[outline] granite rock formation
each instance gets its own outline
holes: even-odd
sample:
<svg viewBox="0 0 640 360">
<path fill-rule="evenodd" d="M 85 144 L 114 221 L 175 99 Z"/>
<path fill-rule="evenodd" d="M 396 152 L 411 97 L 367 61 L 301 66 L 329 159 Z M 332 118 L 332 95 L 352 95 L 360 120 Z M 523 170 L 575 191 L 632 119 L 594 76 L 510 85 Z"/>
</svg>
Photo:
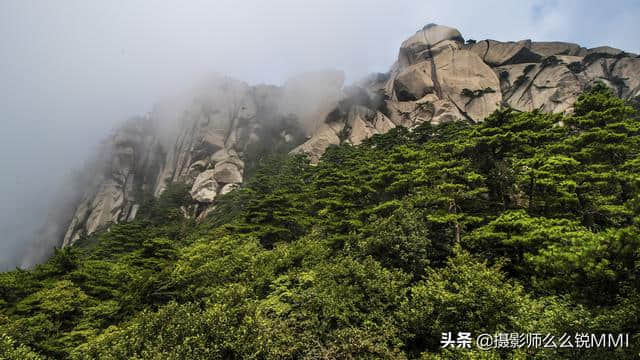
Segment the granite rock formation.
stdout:
<svg viewBox="0 0 640 360">
<path fill-rule="evenodd" d="M 83 236 L 89 235 L 114 223 L 134 220 L 145 196 L 159 196 L 170 183 L 185 183 L 192 187 L 190 193 L 197 206 L 184 210 L 186 216 L 198 218 L 205 215 L 218 195 L 228 193 L 244 181 L 245 158 L 256 159 L 267 148 L 281 147 L 288 150 L 304 141 L 305 137 L 336 105 L 342 94 L 344 75 L 336 70 L 302 75 L 280 87 L 261 85 L 252 87 L 242 82 L 227 78 L 216 78 L 187 97 L 187 101 L 179 101 L 175 104 L 161 104 L 145 117 L 132 119 L 114 133 L 100 149 L 98 158 L 92 162 L 91 169 L 95 174 L 87 186 L 69 221 L 61 242 L 62 246 L 72 245 Z"/>
<path fill-rule="evenodd" d="M 604 46 L 588 49 L 572 43 L 523 41 L 511 42 L 465 40 L 458 30 L 445 26 L 429 24 L 401 44 L 397 59 L 388 73 L 372 75 L 351 86 L 343 86 L 344 74 L 335 71 L 311 73 L 294 78 L 282 86 L 252 85 L 221 77 L 191 96 L 190 100 L 167 111 L 161 106 L 143 118 L 133 119 L 110 137 L 96 162 L 98 170 L 69 219 L 61 246 L 70 246 L 81 237 L 113 224 L 136 218 L 144 194 L 159 196 L 169 183 L 185 183 L 191 186 L 190 193 L 197 205 L 191 209 L 184 209 L 185 216 L 200 218 L 214 206 L 216 197 L 231 191 L 243 182 L 246 170 L 256 153 L 271 151 L 275 148 L 308 155 L 312 163 L 318 162 L 328 146 L 344 143 L 357 145 L 373 135 L 386 132 L 397 126 L 413 127 L 425 122 L 436 124 L 449 121 L 479 122 L 501 106 L 523 111 L 569 112 L 578 95 L 596 81 L 604 82 L 621 97 L 635 99 L 640 97 L 640 56 Z"/>
</svg>

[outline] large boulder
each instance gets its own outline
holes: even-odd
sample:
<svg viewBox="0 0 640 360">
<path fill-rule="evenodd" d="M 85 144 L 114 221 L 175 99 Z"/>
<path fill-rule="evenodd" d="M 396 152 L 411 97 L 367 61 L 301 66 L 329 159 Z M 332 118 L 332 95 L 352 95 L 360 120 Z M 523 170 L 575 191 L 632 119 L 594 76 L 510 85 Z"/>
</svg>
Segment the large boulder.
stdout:
<svg viewBox="0 0 640 360">
<path fill-rule="evenodd" d="M 637 57 L 633 58 L 626 57 L 617 61 L 611 72 L 612 78 L 617 84 L 612 84 L 617 91 L 619 96 L 627 98 L 634 98 L 640 95 L 640 58 Z"/>
<path fill-rule="evenodd" d="M 324 152 L 330 145 L 336 145 L 340 144 L 341 140 L 338 134 L 344 129 L 344 122 L 336 122 L 329 124 L 323 122 L 313 136 L 304 143 L 291 151 L 292 154 L 308 154 L 311 163 L 317 163 Z"/>
<path fill-rule="evenodd" d="M 240 186 L 237 184 L 228 183 L 230 184 L 225 184 L 221 189 L 219 193 L 219 195 L 224 195 L 231 192 L 232 191 Z"/>
<path fill-rule="evenodd" d="M 505 102 L 511 107 L 523 111 L 530 111 L 538 109 L 548 112 L 563 112 L 569 110 L 584 87 L 583 80 L 572 71 L 569 65 L 574 63 L 571 57 L 564 58 L 554 57 L 540 64 L 522 64 L 501 68 L 507 75 L 502 78 L 509 83 L 510 89 L 505 97 Z M 568 64 L 564 61 L 572 61 Z"/>
<path fill-rule="evenodd" d="M 500 42 L 493 40 L 484 40 L 473 45 L 470 49 L 481 57 L 484 62 L 491 66 L 498 66 L 508 64 L 512 64 L 536 62 L 540 61 L 542 56 L 529 49 L 526 42 Z"/>
<path fill-rule="evenodd" d="M 441 47 L 449 45 L 457 46 L 462 44 L 464 40 L 462 36 L 458 30 L 450 27 L 433 24 L 429 24 L 407 39 L 401 44 L 398 61 L 401 67 L 411 65 L 423 61 L 425 57 L 430 57 L 432 52 Z"/>
<path fill-rule="evenodd" d="M 394 89 L 395 95 L 398 101 L 415 101 L 422 98 L 426 95 L 435 92 L 434 82 L 432 76 L 432 66 L 431 62 L 422 62 L 407 67 L 399 72 L 394 81 Z"/>
<path fill-rule="evenodd" d="M 222 162 L 217 164 L 213 170 L 214 177 L 217 182 L 226 184 L 229 183 L 242 183 L 243 178 L 241 169 L 235 164 L 230 162 Z"/>
<path fill-rule="evenodd" d="M 215 177 L 215 170 L 211 169 L 203 172 L 197 176 L 194 182 L 190 191 L 190 194 L 193 199 L 200 202 L 209 203 L 213 202 L 218 192 L 218 185 L 217 181 Z"/>
<path fill-rule="evenodd" d="M 221 166 L 226 163 L 230 164 L 236 167 L 240 171 L 244 169 L 244 162 L 236 155 L 232 155 L 219 161 L 215 164 L 216 167 Z"/>
<path fill-rule="evenodd" d="M 593 55 L 603 55 L 609 57 L 614 57 L 619 55 L 623 53 L 624 52 L 620 49 L 615 48 L 607 46 L 602 46 L 600 47 L 592 48 L 587 50 L 586 52 L 586 56 Z"/>
<path fill-rule="evenodd" d="M 586 55 L 586 49 L 574 43 L 560 42 L 532 42 L 530 45 L 530 49 L 535 52 L 545 57 L 555 55 L 563 55 L 582 56 Z"/>
<path fill-rule="evenodd" d="M 235 151 L 231 150 L 225 148 L 218 151 L 217 151 L 210 156 L 210 161 L 214 163 L 216 163 L 225 160 L 231 156 L 235 156 Z"/>
<path fill-rule="evenodd" d="M 494 71 L 486 64 L 480 58 L 475 52 L 448 48 L 434 58 L 435 72 L 442 93 L 437 96 L 442 100 L 449 100 L 455 104 L 457 108 L 471 120 L 476 122 L 481 121 L 499 107 L 502 99 L 499 80 Z"/>
<path fill-rule="evenodd" d="M 386 116 L 378 111 L 371 110 L 363 106 L 357 105 L 350 110 L 347 116 L 347 124 L 350 130 L 348 141 L 354 145 L 359 145 L 366 139 L 372 137 L 373 135 L 387 132 L 395 126 Z"/>
</svg>

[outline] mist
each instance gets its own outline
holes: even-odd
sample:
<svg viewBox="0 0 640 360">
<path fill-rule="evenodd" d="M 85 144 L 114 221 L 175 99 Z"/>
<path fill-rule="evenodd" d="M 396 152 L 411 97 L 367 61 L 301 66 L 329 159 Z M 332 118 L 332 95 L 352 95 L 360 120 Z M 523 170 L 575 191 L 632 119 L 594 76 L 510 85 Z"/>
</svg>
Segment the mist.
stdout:
<svg viewBox="0 0 640 360">
<path fill-rule="evenodd" d="M 432 22 L 457 27 L 467 39 L 518 40 L 522 39 L 568 41 L 588 47 L 606 45 L 640 53 L 640 5 L 631 1 L 533 1 L 528 3 L 499 1 L 460 1 L 456 2 L 418 1 L 390 2 L 329 0 L 320 2 L 281 1 L 185 1 L 180 3 L 165 1 L 21 1 L 0 2 L 0 191 L 0 271 L 19 266 L 34 248 L 55 246 L 41 241 L 38 231 L 47 220 L 64 216 L 70 205 L 75 183 L 70 180 L 98 150 L 100 142 L 129 117 L 147 113 L 162 99 L 180 96 L 210 74 L 224 74 L 252 84 L 264 83 L 282 85 L 297 74 L 318 69 L 338 69 L 344 71 L 347 83 L 354 82 L 372 72 L 386 72 L 395 60 L 400 42 L 424 25 Z"/>
</svg>

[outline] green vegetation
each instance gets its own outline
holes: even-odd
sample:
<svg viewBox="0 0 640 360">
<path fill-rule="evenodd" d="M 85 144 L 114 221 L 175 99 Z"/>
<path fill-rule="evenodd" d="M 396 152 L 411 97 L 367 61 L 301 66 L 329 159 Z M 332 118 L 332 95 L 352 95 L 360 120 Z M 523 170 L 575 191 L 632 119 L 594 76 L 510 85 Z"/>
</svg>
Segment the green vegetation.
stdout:
<svg viewBox="0 0 640 360">
<path fill-rule="evenodd" d="M 461 92 L 462 96 L 470 98 L 470 100 L 483 96 L 484 94 L 491 93 L 495 93 L 495 90 L 489 87 L 488 87 L 484 89 L 471 90 L 467 88 L 464 88 Z"/>
<path fill-rule="evenodd" d="M 84 359 L 341 359 L 348 358 L 499 359 L 637 359 L 640 349 L 640 121 L 635 109 L 601 85 L 580 96 L 572 116 L 499 110 L 477 126 L 459 122 L 433 126 L 426 124 L 411 131 L 401 127 L 370 139 L 360 146 L 331 146 L 316 167 L 301 157 L 279 156 L 261 160 L 253 175 L 241 188 L 221 197 L 208 219 L 198 224 L 182 217 L 179 207 L 189 203 L 185 186 L 177 184 L 144 206 L 140 220 L 115 226 L 73 248 L 61 250 L 46 263 L 31 270 L 0 273 L 0 358 L 15 359 L 59 358 Z M 630 348 L 481 350 L 441 348 L 442 332 L 493 333 L 630 333 Z"/>
</svg>

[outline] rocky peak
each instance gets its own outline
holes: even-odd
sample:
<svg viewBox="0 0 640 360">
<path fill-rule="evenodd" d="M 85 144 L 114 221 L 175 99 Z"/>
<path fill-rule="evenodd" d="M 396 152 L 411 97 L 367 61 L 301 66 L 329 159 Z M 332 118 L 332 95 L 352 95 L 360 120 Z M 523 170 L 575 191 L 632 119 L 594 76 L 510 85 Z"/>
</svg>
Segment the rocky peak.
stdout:
<svg viewBox="0 0 640 360">
<path fill-rule="evenodd" d="M 82 236 L 115 223 L 135 219 L 142 193 L 159 196 L 169 183 L 181 182 L 191 185 L 190 194 L 198 205 L 185 211 L 185 216 L 202 217 L 214 206 L 216 197 L 240 186 L 256 155 L 276 150 L 307 154 L 312 162 L 317 162 L 328 146 L 344 143 L 357 144 L 376 134 L 384 133 L 397 126 L 414 127 L 425 122 L 436 124 L 449 121 L 479 122 L 501 106 L 523 111 L 569 112 L 578 95 L 596 81 L 601 81 L 614 89 L 619 96 L 632 99 L 640 98 L 640 57 L 608 46 L 588 49 L 573 43 L 520 41 L 504 42 L 494 40 L 466 41 L 457 29 L 430 23 L 400 44 L 397 60 L 387 73 L 372 75 L 352 86 L 344 87 L 344 74 L 337 71 L 316 72 L 295 77 L 281 87 L 266 85 L 251 86 L 230 78 L 218 78 L 196 93 L 190 101 L 174 108 L 172 112 L 154 111 L 146 117 L 132 120 L 110 138 L 98 162 L 104 171 L 97 173 L 75 210 L 63 239 L 63 246 L 69 246 Z"/>
<path fill-rule="evenodd" d="M 501 106 L 523 111 L 540 110 L 550 112 L 568 112 L 580 93 L 597 81 L 602 81 L 616 91 L 619 96 L 632 99 L 640 97 L 640 57 L 611 47 L 585 48 L 573 43 L 559 42 L 535 42 L 528 40 L 505 42 L 490 40 L 466 42 L 458 30 L 441 25 L 429 24 L 401 43 L 397 61 L 388 73 L 371 76 L 358 84 L 368 90 L 377 105 L 368 107 L 368 112 L 361 109 L 335 111 L 306 143 L 297 148 L 297 152 L 308 153 L 313 161 L 317 161 L 328 146 L 346 141 L 357 144 L 365 138 L 397 126 L 414 127 L 423 122 L 438 123 L 457 120 L 479 122 Z"/>
<path fill-rule="evenodd" d="M 205 86 L 196 90 L 189 101 L 171 105 L 162 104 L 144 118 L 133 118 L 119 129 L 107 140 L 94 164 L 104 170 L 97 173 L 75 210 L 62 240 L 62 246 L 69 246 L 85 235 L 90 234 L 111 224 L 135 219 L 143 198 L 147 194 L 158 197 L 170 183 L 185 183 L 191 186 L 190 193 L 197 205 L 184 211 L 188 217 L 203 217 L 211 208 L 216 197 L 230 191 L 243 182 L 247 164 L 251 166 L 265 153 L 280 148 L 286 151 L 303 142 L 306 134 L 311 133 L 341 99 L 344 76 L 342 72 L 328 71 L 307 74 L 294 78 L 281 87 L 264 85 L 250 86 L 243 82 L 223 77 L 213 79 Z"/>
<path fill-rule="evenodd" d="M 458 30 L 450 27 L 434 24 L 428 24 L 422 29 L 418 31 L 412 36 L 405 40 L 400 47 L 398 59 L 398 63 L 402 67 L 421 62 L 423 59 L 431 57 L 441 49 L 448 46 L 458 47 L 464 43 L 464 39 Z"/>
</svg>

